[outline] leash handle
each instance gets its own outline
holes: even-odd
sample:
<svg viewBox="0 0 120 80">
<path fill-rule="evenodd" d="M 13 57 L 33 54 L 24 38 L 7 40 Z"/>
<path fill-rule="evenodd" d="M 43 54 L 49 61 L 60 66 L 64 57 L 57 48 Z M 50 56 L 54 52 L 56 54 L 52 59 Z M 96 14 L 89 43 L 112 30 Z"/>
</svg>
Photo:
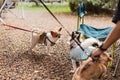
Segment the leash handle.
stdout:
<svg viewBox="0 0 120 80">
<path fill-rule="evenodd" d="M 14 26 L 6 24 L 1 24 L 5 26 L 6 26 L 17 29 L 29 32 L 31 32 L 33 31 L 21 28 Z"/>
</svg>

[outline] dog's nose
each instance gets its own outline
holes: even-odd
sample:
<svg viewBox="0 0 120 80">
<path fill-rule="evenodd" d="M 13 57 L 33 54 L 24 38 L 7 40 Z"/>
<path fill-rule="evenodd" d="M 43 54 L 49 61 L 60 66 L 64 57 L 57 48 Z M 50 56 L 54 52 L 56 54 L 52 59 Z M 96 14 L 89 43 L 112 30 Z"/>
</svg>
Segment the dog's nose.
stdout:
<svg viewBox="0 0 120 80">
<path fill-rule="evenodd" d="M 58 37 L 59 39 L 61 36 L 61 34 L 59 34 Z"/>
</svg>

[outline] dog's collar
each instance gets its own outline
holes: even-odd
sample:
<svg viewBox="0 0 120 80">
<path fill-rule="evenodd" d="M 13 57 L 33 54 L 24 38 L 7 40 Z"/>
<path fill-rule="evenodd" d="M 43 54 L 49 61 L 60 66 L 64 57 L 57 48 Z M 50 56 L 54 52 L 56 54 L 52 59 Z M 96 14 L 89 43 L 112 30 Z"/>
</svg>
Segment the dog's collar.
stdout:
<svg viewBox="0 0 120 80">
<path fill-rule="evenodd" d="M 46 39 L 47 40 L 51 43 L 51 46 L 54 46 L 56 43 L 50 40 L 46 34 L 48 33 L 45 33 L 45 37 L 44 44 L 47 45 Z"/>
<path fill-rule="evenodd" d="M 46 36 L 46 38 L 51 44 L 51 46 L 54 46 L 56 43 L 52 41 Z"/>
</svg>

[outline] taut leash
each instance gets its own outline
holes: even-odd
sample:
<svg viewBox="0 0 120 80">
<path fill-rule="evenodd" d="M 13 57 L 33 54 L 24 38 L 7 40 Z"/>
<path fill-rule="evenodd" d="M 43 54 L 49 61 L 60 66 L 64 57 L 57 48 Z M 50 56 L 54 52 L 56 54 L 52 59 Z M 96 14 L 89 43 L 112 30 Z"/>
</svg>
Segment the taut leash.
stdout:
<svg viewBox="0 0 120 80">
<path fill-rule="evenodd" d="M 22 28 L 16 26 L 5 24 L 1 24 L 4 26 L 10 27 L 16 29 L 17 29 L 28 32 L 32 32 L 34 31 Z M 37 33 L 39 32 L 34 32 Z"/>
<path fill-rule="evenodd" d="M 55 19 L 65 30 L 70 36 L 70 34 L 69 32 L 63 25 L 57 18 L 50 10 L 44 3 L 42 0 L 39 1 L 42 3 L 42 4 L 47 10 Z"/>
</svg>

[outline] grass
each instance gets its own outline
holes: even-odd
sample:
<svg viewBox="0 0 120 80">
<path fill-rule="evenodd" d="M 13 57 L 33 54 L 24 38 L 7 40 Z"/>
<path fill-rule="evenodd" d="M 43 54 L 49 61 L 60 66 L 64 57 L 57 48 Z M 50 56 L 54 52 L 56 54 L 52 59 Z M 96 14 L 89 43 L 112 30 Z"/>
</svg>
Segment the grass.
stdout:
<svg viewBox="0 0 120 80">
<path fill-rule="evenodd" d="M 71 12 L 68 4 L 54 3 L 56 4 L 46 3 L 46 6 L 53 12 L 61 12 L 70 13 Z M 33 3 L 23 3 L 24 8 L 25 10 L 29 10 L 42 11 L 47 11 L 44 7 L 43 5 L 42 7 L 42 3 L 40 6 L 37 6 Z M 19 6 L 18 4 L 17 9 L 20 9 L 21 8 L 21 4 L 19 2 Z"/>
</svg>

